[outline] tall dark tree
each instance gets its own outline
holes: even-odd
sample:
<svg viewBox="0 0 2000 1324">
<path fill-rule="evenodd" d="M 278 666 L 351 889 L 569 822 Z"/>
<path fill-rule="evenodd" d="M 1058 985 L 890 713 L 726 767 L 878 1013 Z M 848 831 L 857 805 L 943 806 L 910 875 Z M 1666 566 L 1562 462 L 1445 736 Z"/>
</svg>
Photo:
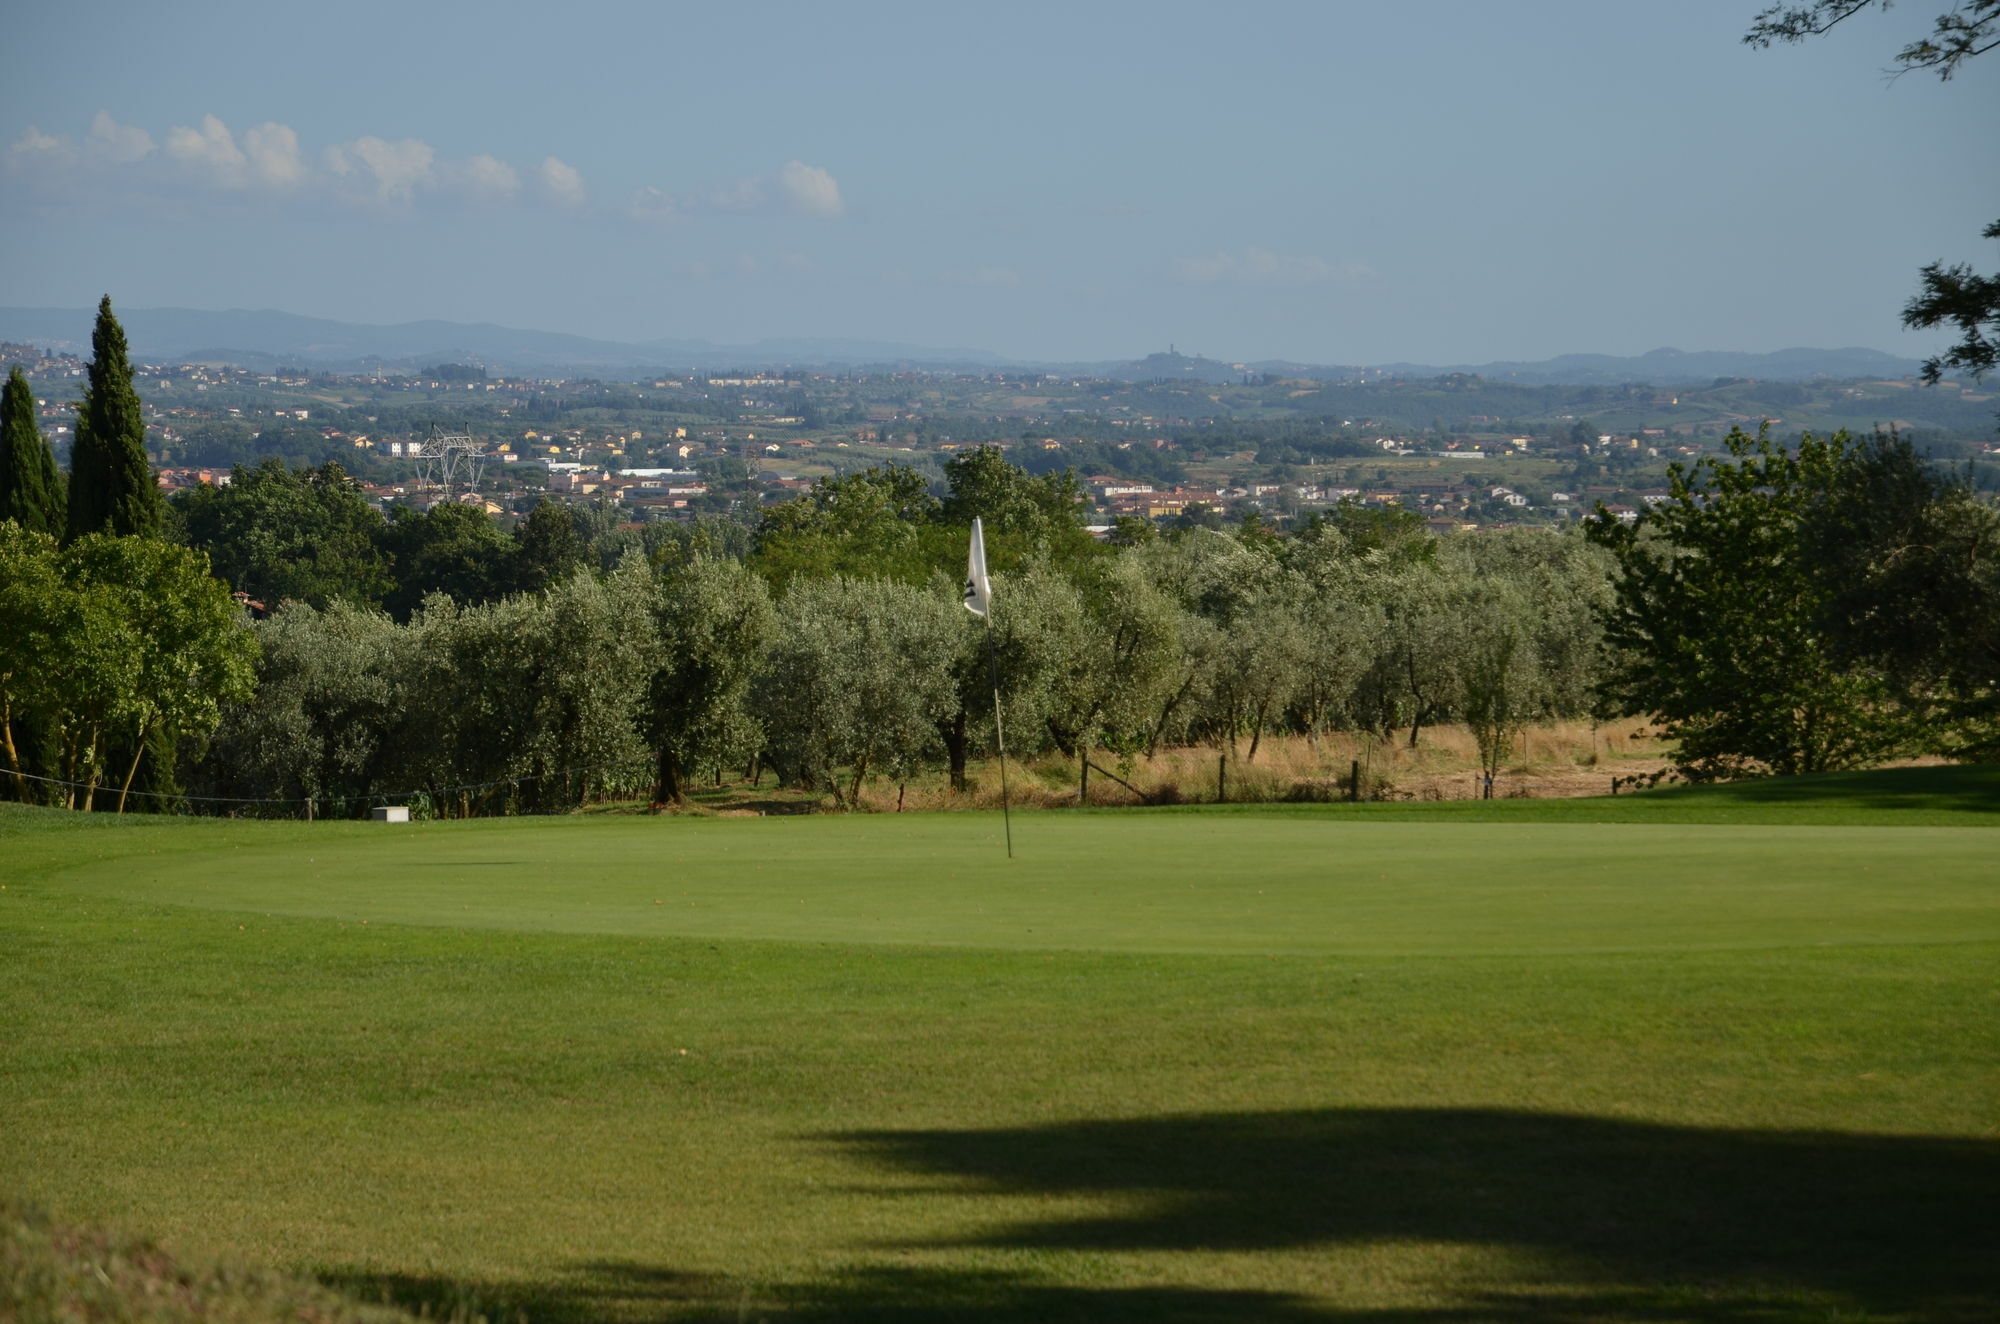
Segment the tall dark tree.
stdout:
<svg viewBox="0 0 2000 1324">
<path fill-rule="evenodd" d="M 0 520 L 13 519 L 29 530 L 58 536 L 64 528 L 61 482 L 52 454 L 40 431 L 32 389 L 19 367 L 12 368 L 0 398 Z"/>
<path fill-rule="evenodd" d="M 1863 768 L 1922 744 L 1921 718 L 1901 706 L 1881 667 L 1840 647 L 1827 628 L 1840 586 L 1811 555 L 1810 520 L 1847 481 L 1860 453 L 1843 432 L 1825 440 L 1806 435 L 1789 451 L 1772 442 L 1767 429 L 1753 437 L 1736 430 L 1725 441 L 1725 454 L 1669 468 L 1670 497 L 1625 526 L 1601 509 L 1586 531 L 1617 558 L 1620 571 L 1614 602 L 1605 614 L 1605 637 L 1618 656 L 1605 682 L 1606 694 L 1630 711 L 1652 714 L 1678 744 L 1679 771 L 1692 781 Z"/>
<path fill-rule="evenodd" d="M 1907 441 L 1890 435 L 1860 448 L 1803 520 L 1803 547 L 1832 589 L 1823 631 L 1846 657 L 1885 668 L 1903 702 L 1922 712 L 1945 752 L 1988 759 L 2000 752 L 2000 511 L 1978 497 L 1965 480 L 1925 460 Z"/>
<path fill-rule="evenodd" d="M 113 313 L 108 295 L 101 300 L 92 339 L 93 354 L 84 395 L 78 406 L 67 510 L 67 530 L 70 540 L 98 531 L 123 536 L 157 536 L 162 526 L 164 505 L 144 449 L 144 426 L 140 402 L 134 387 L 126 337 Z"/>
<path fill-rule="evenodd" d="M 478 506 L 443 501 L 421 515 L 406 507 L 396 509 L 381 531 L 381 548 L 389 557 L 395 586 L 386 596 L 385 607 L 399 620 L 406 620 L 420 607 L 428 594 L 441 591 L 463 606 L 491 602 L 507 593 L 513 573 L 514 544 Z"/>
<path fill-rule="evenodd" d="M 208 553 L 215 575 L 273 607 L 286 600 L 304 601 L 322 609 L 336 599 L 373 606 L 393 587 L 381 543 L 386 523 L 336 461 L 313 468 L 291 469 L 282 459 L 270 458 L 253 468 L 237 465 L 227 486 L 198 486 L 176 496 L 170 504 L 181 542 Z"/>
<path fill-rule="evenodd" d="M 1964 371 L 1976 380 L 2000 364 L 2000 274 L 1981 276 L 1965 263 L 1947 266 L 1935 261 L 1921 270 L 1922 292 L 1907 305 L 1902 318 L 1908 329 L 1927 329 L 1939 326 L 1954 326 L 1961 336 L 1958 342 L 1925 362 L 1922 373 L 1925 382 L 1935 385 L 1946 371 Z M 2000 239 L 2000 220 L 1983 230 L 1985 238 Z"/>
<path fill-rule="evenodd" d="M 517 591 L 538 592 L 569 577 L 586 562 L 589 547 L 579 532 L 571 507 L 559 501 L 543 499 L 514 531 L 513 586 Z"/>
</svg>

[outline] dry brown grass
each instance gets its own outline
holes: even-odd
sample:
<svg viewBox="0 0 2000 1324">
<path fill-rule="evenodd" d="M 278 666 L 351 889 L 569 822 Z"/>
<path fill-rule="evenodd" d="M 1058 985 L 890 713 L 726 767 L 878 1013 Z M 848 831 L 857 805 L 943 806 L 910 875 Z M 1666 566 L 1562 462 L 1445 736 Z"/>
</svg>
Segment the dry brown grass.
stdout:
<svg viewBox="0 0 2000 1324">
<path fill-rule="evenodd" d="M 1344 798 L 1356 763 L 1365 799 L 1476 799 L 1481 792 L 1476 741 L 1463 726 L 1425 727 L 1413 749 L 1404 731 L 1388 741 L 1362 733 L 1336 733 L 1316 743 L 1294 736 L 1266 737 L 1252 760 L 1246 740 L 1227 758 L 1226 795 L 1231 803 Z M 1642 718 L 1608 723 L 1562 722 L 1531 728 L 1518 741 L 1519 757 L 1503 766 L 1493 789 L 1496 796 L 1560 797 L 1610 794 L 1612 778 L 1653 772 L 1670 764 L 1668 747 Z M 1212 803 L 1218 799 L 1224 750 L 1200 746 L 1167 750 L 1123 764 L 1105 752 L 1092 758 L 1157 803 Z M 971 790 L 955 795 L 940 776 L 902 785 L 877 780 L 862 788 L 861 808 L 875 812 L 909 811 L 1001 807 L 998 764 L 990 762 L 970 768 Z M 1009 763 L 1010 802 L 1017 808 L 1069 808 L 1079 804 L 1079 770 L 1076 760 L 1052 754 Z M 1141 797 L 1094 769 L 1089 776 L 1089 804 L 1111 806 L 1142 803 Z"/>
</svg>

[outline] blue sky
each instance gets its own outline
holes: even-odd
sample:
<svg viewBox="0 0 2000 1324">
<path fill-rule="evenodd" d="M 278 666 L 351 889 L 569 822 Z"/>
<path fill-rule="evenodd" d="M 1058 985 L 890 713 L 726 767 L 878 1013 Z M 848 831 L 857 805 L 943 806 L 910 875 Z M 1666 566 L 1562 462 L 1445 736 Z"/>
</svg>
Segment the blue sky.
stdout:
<svg viewBox="0 0 2000 1324">
<path fill-rule="evenodd" d="M 1761 0 L 1251 4 L 283 4 L 43 4 L 13 15 L 0 57 L 0 304 L 83 307 L 108 290 L 123 307 L 268 308 L 369 323 L 445 317 L 627 339 L 835 336 L 978 348 L 1026 358 L 1123 358 L 1167 346 L 1228 358 L 1350 363 L 1483 361 L 1579 351 L 1865 345 L 1916 355 L 1945 340 L 1901 332 L 1896 315 L 1927 260 L 2000 261 L 1979 230 L 2000 215 L 2000 54 L 1948 82 L 1881 72 L 1944 0 L 1911 0 L 1806 45 L 1753 52 L 1738 41 Z"/>
</svg>

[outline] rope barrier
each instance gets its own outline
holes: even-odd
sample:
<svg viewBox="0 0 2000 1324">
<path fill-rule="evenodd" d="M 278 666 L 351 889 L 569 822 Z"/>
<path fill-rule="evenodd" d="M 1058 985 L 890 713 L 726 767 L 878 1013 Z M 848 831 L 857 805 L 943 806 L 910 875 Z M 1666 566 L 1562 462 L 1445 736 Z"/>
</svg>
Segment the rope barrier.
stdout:
<svg viewBox="0 0 2000 1324">
<path fill-rule="evenodd" d="M 483 782 L 414 790 L 276 798 L 224 797 L 132 790 L 122 794 L 166 800 L 221 804 L 310 806 L 322 802 L 361 802 L 405 800 L 420 796 L 435 798 L 561 777 L 620 769 L 621 765 L 595 765 L 589 767 L 566 769 Z M 48 777 L 22 772 L 6 771 L 0 776 L 110 795 L 121 794 L 116 787 L 108 783 L 89 783 Z"/>
</svg>

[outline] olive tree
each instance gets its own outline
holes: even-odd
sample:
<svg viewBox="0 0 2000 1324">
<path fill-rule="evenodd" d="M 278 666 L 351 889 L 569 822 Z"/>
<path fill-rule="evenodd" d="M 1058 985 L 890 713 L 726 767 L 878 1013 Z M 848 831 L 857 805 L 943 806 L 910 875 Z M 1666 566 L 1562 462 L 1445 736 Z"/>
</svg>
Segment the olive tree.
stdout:
<svg viewBox="0 0 2000 1324">
<path fill-rule="evenodd" d="M 965 616 L 952 595 L 906 584 L 836 578 L 795 581 L 778 606 L 776 628 L 756 690 L 755 709 L 764 726 L 773 763 L 795 783 L 829 792 L 842 807 L 852 807 L 867 776 L 879 772 L 903 779 L 941 754 L 937 729 L 957 703 L 949 667 Z"/>
<path fill-rule="evenodd" d="M 376 791 L 397 789 L 379 781 L 388 743 L 401 724 L 406 692 L 403 680 L 421 661 L 409 646 L 410 634 L 381 612 L 335 600 L 322 610 L 303 602 L 291 602 L 254 626 L 262 652 L 254 697 L 227 706 L 208 755 L 196 772 L 216 794 L 262 799 L 305 800 L 321 813 L 321 802 L 358 804 Z"/>
<path fill-rule="evenodd" d="M 751 689 L 776 620 L 764 580 L 737 560 L 697 555 L 656 570 L 650 607 L 658 641 L 655 665 L 648 684 L 643 729 L 656 766 L 655 801 L 682 801 L 692 770 L 754 755 L 763 744 L 763 733 L 750 708 Z"/>
</svg>

